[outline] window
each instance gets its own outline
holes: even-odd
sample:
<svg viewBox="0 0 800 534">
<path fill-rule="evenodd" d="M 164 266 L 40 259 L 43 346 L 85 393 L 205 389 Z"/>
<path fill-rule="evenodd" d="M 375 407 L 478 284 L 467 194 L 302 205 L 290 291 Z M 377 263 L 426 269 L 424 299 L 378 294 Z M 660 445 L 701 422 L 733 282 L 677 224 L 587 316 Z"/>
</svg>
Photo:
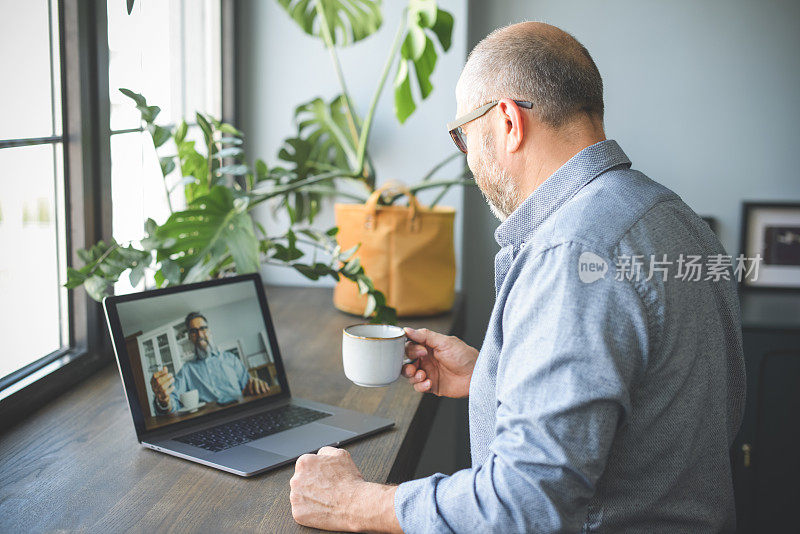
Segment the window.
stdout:
<svg viewBox="0 0 800 534">
<path fill-rule="evenodd" d="M 119 88 L 128 88 L 146 97 L 149 105 L 158 105 L 161 109 L 157 122 L 164 126 L 178 124 L 184 117 L 190 125 L 188 137 L 196 139 L 202 146 L 202 133 L 193 121 L 195 111 L 201 111 L 219 118 L 221 114 L 221 11 L 219 0 L 138 0 L 129 16 L 124 1 L 108 0 L 109 81 L 111 142 L 111 164 L 113 237 L 120 243 L 140 240 L 143 236 L 143 221 L 149 217 L 162 224 L 170 214 L 157 157 L 149 134 L 141 130 L 140 117 L 131 100 L 120 93 Z M 179 184 L 179 169 L 168 178 L 171 204 L 175 210 L 185 207 L 183 192 Z M 124 276 L 114 289 L 117 294 L 133 291 L 129 281 Z M 162 148 L 169 151 L 170 141 Z"/>
<path fill-rule="evenodd" d="M 101 307 L 81 290 L 66 292 L 63 287 L 67 265 L 83 265 L 76 252 L 102 239 L 135 240 L 142 237 L 144 217 L 163 220 L 167 215 L 159 169 L 150 138 L 142 132 L 135 107 L 117 90 L 123 86 L 141 93 L 163 109 L 159 119 L 167 125 L 201 110 L 233 121 L 235 7 L 232 0 L 136 0 L 132 15 L 127 15 L 125 0 L 92 1 L 78 0 L 0 0 L 0 66 L 6 75 L 0 87 L 0 296 L 0 334 L 4 350 L 0 354 L 0 430 L 113 360 Z M 180 208 L 183 195 L 178 185 L 172 197 Z M 125 279 L 118 290 L 131 290 Z M 191 128 L 192 135 L 200 137 L 198 128 Z"/>
<path fill-rule="evenodd" d="M 61 116 L 61 94 L 58 5 L 54 0 L 32 0 L 24 2 L 0 0 L 0 49 L 6 51 L 0 58 L 2 72 L 9 74 L 0 86 L 0 103 L 3 118 L 0 122 L 0 249 L 0 337 L 3 341 L 3 350 L 0 356 L 0 379 L 68 345 L 68 326 L 67 295 L 62 286 L 65 270 L 66 248 L 64 182 L 64 158 Z"/>
</svg>

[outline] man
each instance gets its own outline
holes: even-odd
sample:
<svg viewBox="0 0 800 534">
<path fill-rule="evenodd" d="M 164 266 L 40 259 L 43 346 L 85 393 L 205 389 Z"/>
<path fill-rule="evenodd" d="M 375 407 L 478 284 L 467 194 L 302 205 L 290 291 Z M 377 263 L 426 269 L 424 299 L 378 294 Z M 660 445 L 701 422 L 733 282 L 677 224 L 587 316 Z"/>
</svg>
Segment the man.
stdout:
<svg viewBox="0 0 800 534">
<path fill-rule="evenodd" d="M 213 342 L 205 316 L 198 312 L 190 312 L 185 319 L 188 335 L 195 349 L 195 360 L 185 362 L 174 377 L 165 367 L 152 375 L 151 384 L 155 396 L 154 407 L 157 414 L 166 414 L 180 409 L 180 395 L 185 392 L 198 389 L 200 402 L 216 402 L 222 404 L 234 402 L 244 395 L 258 395 L 270 392 L 268 384 L 263 380 L 251 377 L 240 359 L 230 352 L 220 352 Z"/>
<path fill-rule="evenodd" d="M 714 258 L 725 253 L 710 229 L 677 195 L 635 170 L 617 143 L 604 137 L 601 76 L 588 53 L 574 38 L 553 26 L 530 22 L 499 29 L 478 44 L 469 57 L 456 88 L 458 117 L 452 132 L 493 212 L 503 221 L 494 234 L 501 248 L 495 259 L 496 301 L 480 353 L 458 339 L 425 330 L 406 330 L 411 341 L 406 354 L 420 359 L 403 370 L 417 391 L 453 397 L 468 396 L 472 467 L 448 476 L 438 474 L 392 487 L 365 482 L 347 452 L 329 447 L 298 459 L 290 495 L 294 518 L 302 524 L 330 529 L 406 532 L 711 532 L 734 530 L 735 517 L 728 449 L 739 426 L 743 410 L 745 379 L 735 282 L 722 276 L 685 277 L 686 257 Z M 633 261 L 657 260 L 649 275 Z"/>
</svg>

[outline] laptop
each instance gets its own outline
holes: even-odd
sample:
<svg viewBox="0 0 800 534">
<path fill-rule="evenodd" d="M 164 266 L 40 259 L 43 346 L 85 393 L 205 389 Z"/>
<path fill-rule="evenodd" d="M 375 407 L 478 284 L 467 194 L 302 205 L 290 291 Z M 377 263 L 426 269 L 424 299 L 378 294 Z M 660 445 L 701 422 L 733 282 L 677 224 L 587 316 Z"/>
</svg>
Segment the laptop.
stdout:
<svg viewBox="0 0 800 534">
<path fill-rule="evenodd" d="M 216 280 L 105 298 L 103 304 L 123 385 L 139 442 L 145 447 L 242 476 L 252 476 L 292 462 L 302 454 L 314 452 L 326 445 L 337 446 L 394 426 L 394 421 L 292 396 L 280 353 L 261 278 L 257 273 Z"/>
</svg>

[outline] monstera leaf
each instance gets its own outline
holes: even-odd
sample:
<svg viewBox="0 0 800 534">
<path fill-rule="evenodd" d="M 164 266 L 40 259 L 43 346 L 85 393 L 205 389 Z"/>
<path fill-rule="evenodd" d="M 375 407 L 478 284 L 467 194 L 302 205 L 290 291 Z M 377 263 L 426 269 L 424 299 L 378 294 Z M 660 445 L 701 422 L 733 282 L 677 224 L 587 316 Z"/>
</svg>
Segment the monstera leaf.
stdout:
<svg viewBox="0 0 800 534">
<path fill-rule="evenodd" d="M 284 147 L 279 153 L 279 159 L 295 164 L 295 171 L 300 178 L 304 178 L 310 173 L 333 168 L 346 170 L 353 169 L 356 163 L 356 144 L 347 116 L 345 98 L 342 94 L 327 103 L 319 97 L 298 106 L 295 110 L 295 119 L 298 129 L 298 137 L 287 140 L 288 147 Z"/>
<path fill-rule="evenodd" d="M 416 109 L 415 97 L 412 91 L 411 72 L 413 68 L 421 99 L 427 98 L 433 89 L 430 79 L 435 67 L 438 56 L 431 36 L 436 38 L 444 51 L 450 49 L 454 18 L 449 12 L 438 8 L 435 0 L 410 0 L 408 9 L 406 34 L 400 52 L 400 59 L 394 82 L 394 93 L 395 115 L 402 124 Z"/>
<path fill-rule="evenodd" d="M 348 171 L 354 169 L 356 162 L 356 142 L 353 138 L 358 136 L 358 132 L 353 133 L 347 116 L 345 97 L 340 94 L 328 103 L 320 98 L 316 98 L 297 107 L 295 111 L 295 119 L 298 128 L 297 137 L 286 139 L 278 155 L 280 159 L 292 165 L 293 176 L 288 183 L 301 180 L 327 171 L 342 170 Z M 294 193 L 286 197 L 283 204 L 289 213 L 292 223 L 307 220 L 311 223 L 319 210 L 320 202 L 325 184 L 318 184 L 314 190 L 305 190 Z M 331 180 L 328 193 L 333 194 L 337 191 Z"/>
<path fill-rule="evenodd" d="M 154 237 L 158 261 L 175 263 L 182 274 L 181 281 L 185 283 L 207 279 L 211 273 L 230 257 L 235 264 L 237 273 L 255 272 L 259 267 L 258 244 L 254 231 L 252 219 L 247 211 L 248 201 L 246 197 L 235 198 L 230 189 L 223 186 L 213 186 L 208 193 L 195 199 L 186 210 L 173 213 L 166 222 L 155 230 Z"/>
<path fill-rule="evenodd" d="M 326 24 L 333 45 L 346 46 L 352 44 L 373 34 L 379 29 L 382 23 L 382 17 L 380 9 L 381 0 L 277 0 L 280 4 L 305 33 L 324 39 L 325 35 L 322 23 Z M 319 18 L 320 10 L 325 18 Z"/>
</svg>

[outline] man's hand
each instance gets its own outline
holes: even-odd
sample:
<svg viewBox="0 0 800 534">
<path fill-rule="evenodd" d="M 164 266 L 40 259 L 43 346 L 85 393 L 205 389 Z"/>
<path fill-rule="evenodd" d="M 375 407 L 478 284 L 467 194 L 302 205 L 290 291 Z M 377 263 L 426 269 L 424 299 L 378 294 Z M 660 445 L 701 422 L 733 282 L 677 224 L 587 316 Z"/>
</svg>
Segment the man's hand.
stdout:
<svg viewBox="0 0 800 534">
<path fill-rule="evenodd" d="M 151 386 L 154 394 L 160 405 L 166 408 L 171 411 L 171 399 L 170 394 L 175 389 L 174 384 L 174 376 L 168 371 L 167 367 L 164 367 L 152 375 L 151 382 Z"/>
<path fill-rule="evenodd" d="M 327 446 L 321 448 L 317 454 L 305 454 L 299 457 L 295 466 L 295 473 L 290 480 L 290 499 L 293 517 L 298 524 L 321 529 L 343 531 L 402 532 L 394 511 L 394 499 L 395 487 L 365 482 L 347 450 Z"/>
<path fill-rule="evenodd" d="M 479 351 L 454 336 L 448 336 L 425 329 L 415 330 L 411 328 L 404 328 L 409 340 L 406 344 L 406 356 L 417 361 L 404 365 L 402 373 L 414 386 L 415 390 L 421 392 L 429 392 L 439 396 L 459 398 L 468 396 L 471 377 Z"/>
<path fill-rule="evenodd" d="M 269 385 L 263 380 L 256 378 L 251 377 L 243 390 L 243 395 L 258 395 L 262 394 L 269 393 L 270 389 Z"/>
</svg>

